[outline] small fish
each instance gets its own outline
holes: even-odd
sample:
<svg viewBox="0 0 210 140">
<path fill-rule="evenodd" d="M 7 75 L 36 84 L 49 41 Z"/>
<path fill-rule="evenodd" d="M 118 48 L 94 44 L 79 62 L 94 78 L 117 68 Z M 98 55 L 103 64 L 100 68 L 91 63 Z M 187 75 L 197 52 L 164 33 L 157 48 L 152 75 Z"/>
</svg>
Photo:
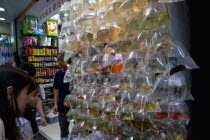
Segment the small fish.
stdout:
<svg viewBox="0 0 210 140">
<path fill-rule="evenodd" d="M 175 140 L 175 138 L 173 137 L 167 137 L 168 140 Z"/>
<path fill-rule="evenodd" d="M 185 134 L 179 134 L 176 139 L 179 140 L 185 140 L 183 139 L 187 137 L 187 135 Z"/>
<path fill-rule="evenodd" d="M 173 120 L 181 120 L 183 117 L 184 116 L 183 113 L 177 112 L 175 112 L 172 117 Z"/>
<path fill-rule="evenodd" d="M 156 135 L 156 138 L 164 138 L 164 136 L 162 135 Z"/>
<path fill-rule="evenodd" d="M 168 118 L 168 113 L 166 112 L 161 112 L 157 114 L 156 117 L 161 120 Z"/>
</svg>

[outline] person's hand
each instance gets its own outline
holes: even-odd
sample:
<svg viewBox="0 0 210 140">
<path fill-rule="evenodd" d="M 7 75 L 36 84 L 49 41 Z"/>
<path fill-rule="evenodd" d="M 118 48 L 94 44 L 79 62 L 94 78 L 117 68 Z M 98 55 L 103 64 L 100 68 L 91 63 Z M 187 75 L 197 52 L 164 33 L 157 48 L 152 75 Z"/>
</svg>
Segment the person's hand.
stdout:
<svg viewBox="0 0 210 140">
<path fill-rule="evenodd" d="M 42 126 L 46 126 L 47 124 L 47 123 L 44 117 L 42 117 L 41 120 L 41 124 Z"/>
<path fill-rule="evenodd" d="M 56 115 L 58 111 L 58 106 L 56 105 L 54 105 L 53 109 L 53 113 Z"/>
</svg>

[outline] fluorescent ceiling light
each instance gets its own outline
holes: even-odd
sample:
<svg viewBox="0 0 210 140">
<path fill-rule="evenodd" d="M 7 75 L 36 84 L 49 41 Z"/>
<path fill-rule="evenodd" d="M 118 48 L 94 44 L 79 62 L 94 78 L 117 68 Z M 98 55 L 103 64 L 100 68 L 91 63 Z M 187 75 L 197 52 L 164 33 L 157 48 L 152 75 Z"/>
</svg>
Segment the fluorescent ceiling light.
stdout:
<svg viewBox="0 0 210 140">
<path fill-rule="evenodd" d="M 49 19 L 58 20 L 59 18 L 59 14 L 57 14 L 53 16 Z"/>
<path fill-rule="evenodd" d="M 0 18 L 0 20 L 7 20 L 4 18 Z"/>
<path fill-rule="evenodd" d="M 5 9 L 1 7 L 0 6 L 0 11 L 5 11 Z"/>
</svg>

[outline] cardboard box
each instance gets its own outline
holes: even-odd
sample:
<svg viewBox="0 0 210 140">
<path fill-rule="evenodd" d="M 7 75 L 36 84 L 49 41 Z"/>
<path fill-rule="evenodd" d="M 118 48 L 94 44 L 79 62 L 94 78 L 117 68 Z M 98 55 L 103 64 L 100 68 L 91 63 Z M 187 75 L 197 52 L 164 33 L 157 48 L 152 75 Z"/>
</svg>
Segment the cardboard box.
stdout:
<svg viewBox="0 0 210 140">
<path fill-rule="evenodd" d="M 38 23 L 37 18 L 36 18 L 32 16 L 25 16 L 23 23 L 23 33 L 24 35 L 28 34 L 37 35 L 38 31 L 37 29 Z"/>
<path fill-rule="evenodd" d="M 58 29 L 57 22 L 53 21 L 47 21 L 45 22 L 46 26 L 46 35 L 49 36 L 58 36 Z"/>
</svg>

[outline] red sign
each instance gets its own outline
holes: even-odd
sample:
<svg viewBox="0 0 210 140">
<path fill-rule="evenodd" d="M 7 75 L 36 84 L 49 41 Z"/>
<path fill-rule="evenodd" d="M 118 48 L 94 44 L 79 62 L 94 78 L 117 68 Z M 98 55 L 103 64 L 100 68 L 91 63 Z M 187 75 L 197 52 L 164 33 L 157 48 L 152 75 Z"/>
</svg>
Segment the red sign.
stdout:
<svg viewBox="0 0 210 140">
<path fill-rule="evenodd" d="M 71 1 L 69 0 L 55 0 L 49 4 L 48 5 L 47 7 L 42 10 L 40 16 L 39 15 L 39 20 L 41 20 L 49 15 L 54 11 L 55 11 L 61 7 L 66 1 Z M 49 2 L 49 0 L 46 1 Z"/>
</svg>

